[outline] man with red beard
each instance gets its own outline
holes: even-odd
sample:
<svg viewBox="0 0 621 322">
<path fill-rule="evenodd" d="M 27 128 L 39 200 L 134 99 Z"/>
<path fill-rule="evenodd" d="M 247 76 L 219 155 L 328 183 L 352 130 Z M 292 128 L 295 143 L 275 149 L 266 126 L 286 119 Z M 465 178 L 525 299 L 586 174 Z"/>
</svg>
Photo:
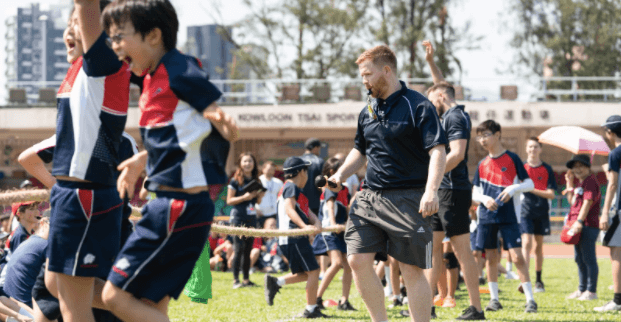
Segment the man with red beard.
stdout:
<svg viewBox="0 0 621 322">
<path fill-rule="evenodd" d="M 408 89 L 405 83 L 400 82 L 396 73 L 397 62 L 394 52 L 386 46 L 377 46 L 362 53 L 357 62 L 364 84 L 372 98 L 367 106 L 360 113 L 354 147 L 345 160 L 343 166 L 329 179 L 339 185 L 334 191 L 340 190 L 340 184 L 368 161 L 365 189 L 358 194 L 350 212 L 345 235 L 348 253 L 348 261 L 352 269 L 356 285 L 374 322 L 388 321 L 382 285 L 373 268 L 373 262 L 377 253 L 384 257 L 388 254 L 398 261 L 410 298 L 410 313 L 413 321 L 426 321 L 430 320 L 431 290 L 422 270 L 431 268 L 432 235 L 431 215 L 438 211 L 439 205 L 437 192 L 444 173 L 446 159 L 445 146 L 448 143 L 433 104 L 419 93 Z"/>
</svg>

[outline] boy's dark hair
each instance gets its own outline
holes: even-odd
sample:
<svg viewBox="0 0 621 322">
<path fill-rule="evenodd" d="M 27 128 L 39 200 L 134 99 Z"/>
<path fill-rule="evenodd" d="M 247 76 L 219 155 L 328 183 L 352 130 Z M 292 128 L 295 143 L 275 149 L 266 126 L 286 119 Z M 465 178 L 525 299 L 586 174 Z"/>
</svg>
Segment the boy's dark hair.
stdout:
<svg viewBox="0 0 621 322">
<path fill-rule="evenodd" d="M 324 165 L 322 169 L 322 176 L 326 176 L 330 177 L 332 175 L 339 169 L 342 164 L 341 160 L 333 157 L 325 161 Z"/>
<path fill-rule="evenodd" d="M 427 95 L 436 90 L 442 90 L 451 99 L 455 99 L 455 91 L 454 86 L 449 83 L 445 81 L 443 81 L 433 85 L 432 87 L 427 90 Z"/>
<path fill-rule="evenodd" d="M 499 124 L 493 120 L 486 120 L 477 127 L 476 132 L 477 134 L 485 131 L 488 130 L 493 134 L 497 132 L 501 132 L 501 128 L 500 124 Z"/>
<path fill-rule="evenodd" d="M 111 25 L 114 24 L 120 26 L 127 22 L 131 22 L 135 30 L 142 35 L 143 39 L 150 32 L 156 28 L 161 29 L 163 43 L 166 51 L 170 51 L 176 47 L 179 22 L 175 10 L 169 0 L 115 0 L 103 11 L 102 18 L 102 23 L 105 31 L 109 32 Z"/>
<path fill-rule="evenodd" d="M 530 137 L 529 136 L 528 141 L 533 141 L 539 144 L 540 148 L 542 145 L 538 138 L 533 136 L 534 137 Z"/>
<path fill-rule="evenodd" d="M 607 128 L 607 130 L 608 130 L 612 133 L 616 135 L 617 137 L 621 138 L 621 129 L 615 129 Z"/>
<path fill-rule="evenodd" d="M 32 209 L 36 209 L 39 207 L 40 203 L 41 202 L 34 202 L 34 203 L 27 205 L 22 205 L 18 208 L 17 213 L 18 214 L 22 214 L 27 210 Z"/>
</svg>

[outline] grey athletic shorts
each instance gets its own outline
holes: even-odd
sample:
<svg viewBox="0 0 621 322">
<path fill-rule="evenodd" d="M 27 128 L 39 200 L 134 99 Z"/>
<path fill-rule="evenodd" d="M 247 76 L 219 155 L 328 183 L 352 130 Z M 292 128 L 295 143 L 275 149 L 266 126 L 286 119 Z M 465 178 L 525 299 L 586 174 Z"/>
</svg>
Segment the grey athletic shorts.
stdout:
<svg viewBox="0 0 621 322">
<path fill-rule="evenodd" d="M 431 268 L 432 240 L 433 234 L 431 224 L 431 217 L 424 218 L 418 212 L 420 203 L 424 190 L 420 189 L 372 191 L 369 189 L 364 189 L 357 196 L 355 202 L 351 208 L 345 234 L 348 255 L 362 253 L 380 253 L 387 254 L 404 263 L 417 266 L 424 269 Z"/>
</svg>

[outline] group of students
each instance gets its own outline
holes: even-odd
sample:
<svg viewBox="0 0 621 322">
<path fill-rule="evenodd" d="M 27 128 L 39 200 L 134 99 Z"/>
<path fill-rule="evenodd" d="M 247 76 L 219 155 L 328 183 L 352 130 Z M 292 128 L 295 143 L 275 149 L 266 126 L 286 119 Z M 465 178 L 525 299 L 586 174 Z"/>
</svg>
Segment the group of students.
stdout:
<svg viewBox="0 0 621 322">
<path fill-rule="evenodd" d="M 224 168 L 230 145 L 238 136 L 238 129 L 231 117 L 223 112 L 215 103 L 222 93 L 213 85 L 197 59 L 182 54 L 175 49 L 179 24 L 175 10 L 168 0 L 109 1 L 105 0 L 76 0 L 64 37 L 70 67 L 58 93 L 57 135 L 25 151 L 20 161 L 29 172 L 51 190 L 51 222 L 44 260 L 44 270 L 33 290 L 31 308 L 35 321 L 53 321 L 62 317 L 63 321 L 95 321 L 92 308 L 107 310 L 124 321 L 168 321 L 168 305 L 170 298 L 177 298 L 185 286 L 207 239 L 214 208 L 208 193 L 208 185 L 225 183 Z M 137 152 L 133 138 L 123 134 L 128 110 L 130 80 L 141 87 L 139 126 L 146 151 Z M 135 184 L 146 166 L 146 179 L 140 195 L 152 194 L 151 201 L 142 209 L 142 217 L 133 228 L 127 219 L 131 211 L 127 201 L 134 193 Z M 51 161 L 53 165 L 50 174 L 42 163 Z"/>
</svg>

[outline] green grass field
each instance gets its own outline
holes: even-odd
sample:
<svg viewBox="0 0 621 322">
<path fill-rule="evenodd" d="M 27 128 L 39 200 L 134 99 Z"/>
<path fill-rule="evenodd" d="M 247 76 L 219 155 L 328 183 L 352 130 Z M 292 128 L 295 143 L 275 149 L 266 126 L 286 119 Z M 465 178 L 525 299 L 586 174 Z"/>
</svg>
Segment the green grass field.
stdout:
<svg viewBox="0 0 621 322">
<path fill-rule="evenodd" d="M 489 321 L 621 321 L 621 313 L 598 313 L 593 311 L 594 307 L 603 305 L 612 299 L 613 292 L 607 288 L 612 284 L 610 260 L 606 259 L 599 260 L 599 265 L 598 300 L 583 302 L 575 300 L 566 300 L 565 296 L 577 289 L 578 281 L 576 264 L 570 259 L 547 259 L 544 263 L 543 278 L 546 285 L 546 292 L 534 294 L 539 307 L 537 314 L 524 314 L 524 295 L 517 292 L 518 281 L 499 278 L 500 300 L 505 309 L 498 312 L 486 312 L 486 316 Z M 208 305 L 193 303 L 184 295 L 177 301 L 171 301 L 170 313 L 171 321 L 290 321 L 304 310 L 304 283 L 285 286 L 276 297 L 274 306 L 267 306 L 264 298 L 263 285 L 263 274 L 257 273 L 251 275 L 251 279 L 261 287 L 232 290 L 232 273 L 213 273 L 213 298 Z M 332 318 L 321 321 L 371 321 L 359 293 L 352 287 L 351 304 L 359 310 L 355 312 L 343 312 L 331 307 L 323 312 Z M 438 321 L 450 321 L 457 317 L 468 304 L 468 296 L 463 285 L 461 290 L 456 293 L 458 307 L 450 309 L 437 307 Z M 340 281 L 338 275 L 324 296 L 324 300 L 329 299 L 338 299 L 340 295 Z M 410 321 L 400 316 L 398 308 L 387 310 L 391 321 Z M 482 294 L 483 307 L 489 300 L 489 294 Z"/>
</svg>

